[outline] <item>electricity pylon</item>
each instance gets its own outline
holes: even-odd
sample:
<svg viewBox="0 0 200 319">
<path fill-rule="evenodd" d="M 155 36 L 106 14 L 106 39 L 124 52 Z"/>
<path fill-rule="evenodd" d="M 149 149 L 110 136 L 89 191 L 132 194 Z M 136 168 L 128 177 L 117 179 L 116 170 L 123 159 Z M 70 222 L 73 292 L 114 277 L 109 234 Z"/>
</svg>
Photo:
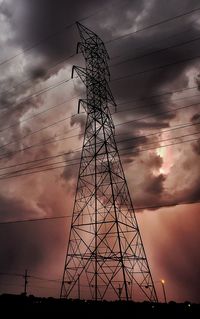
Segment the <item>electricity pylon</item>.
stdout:
<svg viewBox="0 0 200 319">
<path fill-rule="evenodd" d="M 87 114 L 87 118 L 74 205 L 70 232 L 61 290 L 61 298 L 78 298 L 98 300 L 113 300 L 118 299 L 123 300 L 138 299 L 142 300 L 146 299 L 154 302 L 158 300 L 146 256 L 134 210 L 115 140 L 114 127 L 109 107 L 115 107 L 115 102 L 107 81 L 110 77 L 107 61 L 109 57 L 103 42 L 97 35 L 81 24 L 77 23 L 81 41 L 77 47 L 77 52 L 81 52 L 85 58 L 86 68 L 73 66 L 72 77 L 75 71 L 86 87 L 86 99 L 79 100 L 78 113 L 81 105 Z"/>
</svg>

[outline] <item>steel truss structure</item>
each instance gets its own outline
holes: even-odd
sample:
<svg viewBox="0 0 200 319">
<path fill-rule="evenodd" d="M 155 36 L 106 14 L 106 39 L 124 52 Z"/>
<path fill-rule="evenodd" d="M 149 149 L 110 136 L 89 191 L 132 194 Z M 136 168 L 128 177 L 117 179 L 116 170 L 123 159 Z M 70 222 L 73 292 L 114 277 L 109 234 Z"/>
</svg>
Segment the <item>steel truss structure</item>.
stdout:
<svg viewBox="0 0 200 319">
<path fill-rule="evenodd" d="M 61 298 L 77 298 L 99 300 L 132 300 L 149 300 L 153 302 L 157 301 L 156 293 L 146 256 L 130 195 L 115 140 L 114 126 L 109 107 L 115 107 L 115 102 L 107 81 L 110 75 L 107 61 L 109 57 L 103 42 L 97 35 L 81 24 L 77 23 L 81 41 L 77 47 L 77 52 L 81 52 L 85 58 L 86 68 L 73 66 L 72 75 L 76 72 L 86 87 L 86 99 L 79 100 L 78 113 L 81 105 L 87 114 L 87 118 L 81 158 L 71 226 L 62 283 L 61 290 Z"/>
</svg>

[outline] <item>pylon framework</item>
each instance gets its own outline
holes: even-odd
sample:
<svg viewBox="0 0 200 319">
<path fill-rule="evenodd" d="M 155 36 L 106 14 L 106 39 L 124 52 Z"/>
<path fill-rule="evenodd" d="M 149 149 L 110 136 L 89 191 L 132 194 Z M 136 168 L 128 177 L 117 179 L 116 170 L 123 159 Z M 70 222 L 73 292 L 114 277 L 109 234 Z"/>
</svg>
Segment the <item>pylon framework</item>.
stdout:
<svg viewBox="0 0 200 319">
<path fill-rule="evenodd" d="M 72 78 L 75 71 L 86 87 L 86 99 L 79 100 L 78 113 L 82 104 L 87 116 L 81 159 L 70 232 L 61 290 L 61 298 L 78 298 L 98 300 L 131 300 L 149 300 L 153 302 L 157 301 L 156 293 L 146 256 L 139 229 L 115 140 L 114 127 L 109 108 L 115 106 L 115 102 L 107 81 L 110 77 L 108 62 L 109 56 L 101 39 L 94 33 L 79 23 L 77 24 L 81 40 L 77 47 L 77 51 L 82 53 L 86 62 L 86 69 L 73 65 Z"/>
</svg>

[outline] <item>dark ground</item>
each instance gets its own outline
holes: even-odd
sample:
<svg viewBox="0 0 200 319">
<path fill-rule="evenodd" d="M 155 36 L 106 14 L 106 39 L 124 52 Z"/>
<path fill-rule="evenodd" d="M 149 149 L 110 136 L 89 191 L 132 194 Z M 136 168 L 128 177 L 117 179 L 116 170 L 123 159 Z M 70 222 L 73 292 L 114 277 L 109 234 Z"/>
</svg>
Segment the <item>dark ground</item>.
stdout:
<svg viewBox="0 0 200 319">
<path fill-rule="evenodd" d="M 79 300 L 69 300 L 49 298 L 40 298 L 32 296 L 26 297 L 22 295 L 11 295 L 5 294 L 0 296 L 0 307 L 1 311 L 0 318 L 31 318 L 32 316 L 35 318 L 52 318 L 75 318 L 98 318 L 168 318 L 172 319 L 193 318 L 200 318 L 200 304 L 195 304 L 188 302 L 179 304 L 171 301 L 167 304 L 159 303 L 155 304 L 147 302 L 138 303 L 134 302 L 117 301 L 113 302 L 99 302 Z"/>
</svg>

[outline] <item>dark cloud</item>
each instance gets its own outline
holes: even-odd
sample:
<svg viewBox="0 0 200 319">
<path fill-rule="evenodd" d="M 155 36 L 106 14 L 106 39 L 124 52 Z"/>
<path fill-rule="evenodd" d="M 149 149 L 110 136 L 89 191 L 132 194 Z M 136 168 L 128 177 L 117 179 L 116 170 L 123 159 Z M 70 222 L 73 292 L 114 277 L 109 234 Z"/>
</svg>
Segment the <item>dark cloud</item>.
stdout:
<svg viewBox="0 0 200 319">
<path fill-rule="evenodd" d="M 36 46 L 35 51 L 46 56 L 48 58 L 54 59 L 70 52 L 73 53 L 73 47 L 75 52 L 77 35 L 74 25 L 68 28 L 69 25 L 93 12 L 93 10 L 100 7 L 96 2 L 89 0 L 82 2 L 67 1 L 63 0 L 59 1 L 59 5 L 52 0 L 45 0 L 39 1 L 39 0 L 29 3 L 23 0 L 20 0 L 18 5 L 22 8 L 15 17 L 18 23 L 18 19 L 22 21 L 23 25 L 19 26 L 19 31 L 17 35 L 17 41 L 20 41 L 24 48 L 40 43 L 41 44 Z M 43 41 L 44 37 L 48 40 Z M 49 36 L 54 34 L 57 36 Z"/>
<path fill-rule="evenodd" d="M 200 42 L 197 41 L 192 44 L 181 46 L 158 53 L 147 55 L 150 53 L 161 48 L 165 48 L 174 44 L 184 42 L 193 35 L 193 37 L 198 36 L 198 29 L 189 17 L 184 19 L 184 28 L 190 29 L 190 33 L 185 34 L 182 30 L 183 25 L 180 20 L 163 25 L 159 28 L 153 28 L 116 42 L 115 52 L 119 49 L 122 56 L 128 56 L 131 58 L 130 52 L 132 52 L 132 57 L 143 56 L 145 57 L 138 59 L 111 68 L 112 78 L 122 77 L 128 74 L 132 74 L 148 70 L 152 70 L 151 72 L 147 72 L 140 74 L 111 83 L 115 98 L 126 99 L 132 96 L 136 98 L 143 99 L 156 94 L 161 91 L 168 91 L 187 87 L 188 83 L 188 79 L 185 72 L 192 67 L 199 64 L 194 60 L 161 68 L 166 65 L 198 55 Z M 164 99 L 158 97 L 144 103 L 142 108 L 138 111 L 142 114 L 153 114 L 162 111 L 166 111 L 169 105 L 173 107 L 169 96 Z M 138 28 L 141 28 L 146 25 L 151 24 L 154 16 L 154 21 L 160 21 L 163 17 L 163 11 L 160 2 L 156 1 L 156 5 L 153 5 L 148 9 L 144 21 L 142 18 Z M 180 13 L 180 5 L 173 9 L 173 4 L 171 1 L 166 9 L 165 16 L 171 16 Z M 175 117 L 176 114 L 168 113 L 159 118 L 160 123 L 165 120 Z M 177 41 L 177 37 L 173 37 L 175 34 L 179 35 L 179 41 Z M 185 1 L 186 7 L 189 7 L 189 3 Z M 143 9 L 148 5 L 145 2 Z M 135 107 L 135 103 L 133 103 L 133 110 Z M 139 47 L 144 48 L 138 51 Z M 135 114 L 134 109 L 132 114 Z M 120 114 L 121 119 L 123 115 Z M 160 11 L 160 14 L 156 14 Z"/>
<path fill-rule="evenodd" d="M 66 156 L 66 161 L 70 160 L 72 164 L 77 163 L 79 163 L 76 165 L 66 166 L 63 171 L 61 175 L 61 176 L 68 184 L 71 181 L 73 181 L 74 185 L 74 189 L 73 194 L 74 196 L 76 181 L 78 177 L 78 169 L 81 156 L 81 151 L 77 151 L 76 153 L 71 156 Z"/>
<path fill-rule="evenodd" d="M 45 69 L 41 68 L 35 68 L 31 70 L 30 69 L 29 73 L 32 80 L 40 78 L 43 78 L 46 74 L 46 73 Z"/>
<path fill-rule="evenodd" d="M 192 143 L 192 145 L 194 152 L 198 155 L 200 155 L 200 140 L 197 141 Z"/>
<path fill-rule="evenodd" d="M 195 123 L 195 122 L 199 122 L 200 118 L 200 113 L 197 113 L 193 115 L 191 119 L 191 121 Z"/>
<path fill-rule="evenodd" d="M 86 118 L 84 114 L 82 115 L 77 116 L 79 117 L 72 117 L 70 122 L 71 126 L 76 125 L 74 124 L 79 124 L 80 128 L 80 134 L 82 138 L 82 134 L 84 133 L 85 126 L 85 122 Z"/>
<path fill-rule="evenodd" d="M 163 184 L 166 178 L 163 174 L 161 174 L 157 176 L 154 176 L 152 179 L 150 175 L 150 178 L 148 180 L 148 185 L 147 183 L 146 188 L 145 190 L 149 193 L 155 194 L 159 196 L 159 194 L 161 194 L 163 192 L 164 188 Z"/>
<path fill-rule="evenodd" d="M 91 1 L 78 2 L 68 1 L 61 1 L 58 6 L 54 1 L 41 0 L 30 3 L 24 0 L 20 0 L 19 3 L 21 10 L 17 10 L 12 16 L 11 23 L 19 25 L 19 29 L 15 33 L 15 41 L 24 47 L 28 47 L 27 42 L 29 42 L 30 48 L 33 43 L 38 43 L 42 39 L 48 38 L 48 35 L 56 33 L 55 36 L 43 41 L 35 47 L 31 54 L 39 54 L 44 56 L 43 67 L 32 61 L 32 67 L 27 71 L 33 82 L 41 79 L 47 76 L 46 70 L 51 64 L 56 62 L 61 58 L 69 54 L 75 53 L 75 47 L 78 40 L 78 33 L 75 27 L 65 29 L 62 33 L 63 27 L 85 16 L 89 16 L 93 12 L 97 13 L 86 20 L 83 23 L 90 27 L 104 38 L 110 39 L 117 34 L 123 31 L 130 30 L 136 22 L 138 29 L 155 21 L 160 17 L 160 20 L 172 15 L 180 13 L 180 7 L 175 8 L 172 1 L 169 2 L 165 12 L 158 1 L 154 4 L 148 4 L 147 1 L 126 1 L 122 4 L 116 3 L 111 7 L 111 3 L 103 2 L 100 7 L 97 2 Z M 111 82 L 112 89 L 116 100 L 132 97 L 141 99 L 154 95 L 162 89 L 183 88 L 187 86 L 188 80 L 185 73 L 191 66 L 195 65 L 196 61 L 188 61 L 187 63 L 179 64 L 174 66 L 161 69 L 154 72 L 150 72 L 119 81 Z M 131 57 L 141 55 L 145 55 L 159 48 L 163 48 L 178 42 L 177 39 L 170 38 L 175 34 L 180 34 L 181 41 L 187 37 L 182 31 L 182 22 L 178 20 L 164 25 L 160 28 L 153 28 L 132 37 L 130 37 L 108 44 L 108 51 L 113 52 L 113 55 L 127 56 Z M 184 47 L 184 51 L 181 46 L 176 48 L 155 54 L 151 54 L 139 59 L 128 62 L 118 66 L 114 66 L 111 70 L 112 79 L 125 75 L 152 69 L 178 61 L 196 54 L 199 50 L 199 43 L 198 40 L 195 44 Z M 143 102 L 143 107 L 138 110 L 139 114 L 153 114 L 167 109 L 170 102 L 170 96 L 164 100 L 160 98 L 153 98 L 149 101 Z M 198 30 L 195 24 L 191 22 L 190 16 L 184 18 L 184 29 L 188 27 L 193 35 L 198 34 Z M 172 118 L 176 115 L 167 113 L 158 119 L 160 123 Z M 189 5 L 188 1 L 184 1 L 185 5 L 183 6 L 181 1 L 181 8 L 193 8 L 198 2 L 194 1 Z M 55 72 L 59 72 L 58 68 L 47 74 L 50 76 Z M 163 41 L 163 33 L 168 40 Z M 124 115 L 120 113 L 120 118 L 123 119 Z M 109 24 L 102 23 L 109 20 Z M 14 94 L 13 99 L 19 92 L 19 91 Z M 111 65 L 116 63 L 111 60 Z M 106 9 L 101 12 L 103 6 Z M 123 23 L 119 24 L 120 18 Z M 141 19 L 137 18 L 141 15 Z M 10 82 L 9 86 L 13 86 Z M 135 114 L 134 110 L 131 114 Z M 140 50 L 137 48 L 144 48 Z"/>
<path fill-rule="evenodd" d="M 148 163 L 149 167 L 155 169 L 155 168 L 157 169 L 161 168 L 161 167 L 163 163 L 163 158 L 159 156 L 153 155 L 155 156 L 151 156 L 148 161 Z M 162 181 L 162 177 L 163 179 L 164 177 L 162 174 L 158 176 Z"/>
</svg>

